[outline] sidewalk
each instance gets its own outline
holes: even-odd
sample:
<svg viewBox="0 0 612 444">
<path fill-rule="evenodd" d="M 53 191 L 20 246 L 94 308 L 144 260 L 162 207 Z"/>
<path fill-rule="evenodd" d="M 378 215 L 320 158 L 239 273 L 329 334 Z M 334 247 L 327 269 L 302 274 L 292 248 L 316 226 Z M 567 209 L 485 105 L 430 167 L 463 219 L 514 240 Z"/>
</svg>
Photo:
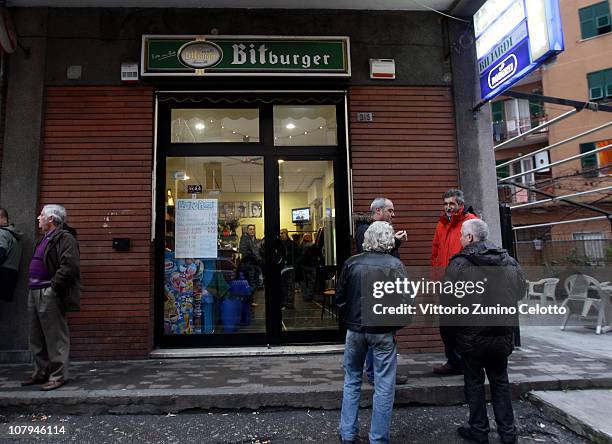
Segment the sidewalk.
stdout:
<svg viewBox="0 0 612 444">
<path fill-rule="evenodd" d="M 192 408 L 209 409 L 253 409 L 276 407 L 338 409 L 341 403 L 343 374 L 340 354 L 321 355 L 263 356 L 132 361 L 108 361 L 71 363 L 71 379 L 67 385 L 51 392 L 42 392 L 36 387 L 21 387 L 19 382 L 30 373 L 30 365 L 0 365 L 0 411 L 52 411 L 59 413 L 97 414 L 106 413 L 157 413 L 176 412 Z M 515 399 L 532 390 L 547 390 L 601 388 L 612 388 L 612 335 L 598 337 L 601 344 L 600 353 L 591 354 L 573 332 L 567 332 L 562 345 L 540 339 L 547 336 L 544 330 L 523 335 L 523 347 L 511 355 L 509 373 Z M 416 355 L 400 355 L 398 372 L 408 375 L 408 383 L 397 386 L 396 404 L 449 405 L 463 402 L 463 376 L 440 377 L 431 373 L 432 366 L 443 361 L 442 354 L 420 354 Z M 371 396 L 362 396 L 362 406 L 371 405 Z M 364 383 L 364 393 L 371 393 L 373 387 Z"/>
</svg>

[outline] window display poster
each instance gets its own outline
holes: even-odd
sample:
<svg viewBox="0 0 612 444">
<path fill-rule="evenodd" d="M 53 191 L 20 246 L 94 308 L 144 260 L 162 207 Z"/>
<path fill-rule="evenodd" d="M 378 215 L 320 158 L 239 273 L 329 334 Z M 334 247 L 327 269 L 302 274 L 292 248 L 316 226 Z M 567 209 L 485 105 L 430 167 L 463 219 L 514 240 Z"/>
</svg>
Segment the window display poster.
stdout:
<svg viewBox="0 0 612 444">
<path fill-rule="evenodd" d="M 175 258 L 217 258 L 217 239 L 218 205 L 217 199 L 177 199 L 176 203 L 175 228 Z"/>
</svg>

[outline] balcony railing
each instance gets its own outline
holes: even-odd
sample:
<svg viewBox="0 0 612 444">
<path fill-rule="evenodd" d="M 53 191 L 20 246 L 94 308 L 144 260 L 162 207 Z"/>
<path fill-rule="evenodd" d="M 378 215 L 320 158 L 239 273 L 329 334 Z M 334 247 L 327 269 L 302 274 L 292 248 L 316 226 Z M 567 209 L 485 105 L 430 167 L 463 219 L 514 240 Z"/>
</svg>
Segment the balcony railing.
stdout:
<svg viewBox="0 0 612 444">
<path fill-rule="evenodd" d="M 547 121 L 546 116 L 533 116 L 529 118 L 523 118 L 512 120 L 508 120 L 493 122 L 493 133 L 495 142 L 501 142 L 524 133 L 531 129 L 540 125 Z M 548 132 L 548 128 L 546 127 L 532 134 L 542 134 Z"/>
</svg>

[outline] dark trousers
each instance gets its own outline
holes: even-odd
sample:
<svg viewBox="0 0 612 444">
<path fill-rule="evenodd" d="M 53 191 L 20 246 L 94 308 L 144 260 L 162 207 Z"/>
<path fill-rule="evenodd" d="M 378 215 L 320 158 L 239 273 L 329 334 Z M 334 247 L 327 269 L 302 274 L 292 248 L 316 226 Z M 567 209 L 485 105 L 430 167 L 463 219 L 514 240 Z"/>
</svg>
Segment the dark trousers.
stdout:
<svg viewBox="0 0 612 444">
<path fill-rule="evenodd" d="M 453 326 L 440 326 L 440 335 L 442 339 L 444 344 L 445 354 L 449 365 L 454 368 L 462 368 L 462 358 L 458 351 L 458 348 L 456 340 L 457 336 L 457 328 Z"/>
<path fill-rule="evenodd" d="M 511 441 L 516 434 L 511 398 L 511 390 L 507 373 L 507 356 L 502 354 L 494 354 L 483 356 L 475 356 L 469 353 L 463 355 L 464 383 L 464 393 L 469 406 L 469 424 L 474 434 L 481 438 L 486 438 L 489 432 L 489 423 L 487 414 L 484 383 L 485 379 L 485 371 L 489 382 L 493 408 L 499 434 L 503 441 Z"/>
</svg>

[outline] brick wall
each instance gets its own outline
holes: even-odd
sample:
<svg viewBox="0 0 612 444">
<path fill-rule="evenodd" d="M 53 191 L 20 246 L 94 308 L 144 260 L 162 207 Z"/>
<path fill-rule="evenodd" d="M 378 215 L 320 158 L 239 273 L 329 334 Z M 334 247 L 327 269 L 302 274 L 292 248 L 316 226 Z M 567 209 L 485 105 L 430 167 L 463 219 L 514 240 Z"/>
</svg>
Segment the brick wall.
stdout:
<svg viewBox="0 0 612 444">
<path fill-rule="evenodd" d="M 368 211 L 372 199 L 381 195 L 390 198 L 394 203 L 396 214 L 394 221 L 394 229 L 407 229 L 408 241 L 403 244 L 400 252 L 402 259 L 407 266 L 429 266 L 433 235 L 441 209 L 441 196 L 444 191 L 458 185 L 458 174 L 454 116 L 451 89 L 442 87 L 351 87 L 349 96 L 350 128 L 350 139 L 352 158 L 354 211 Z M 409 327 L 402 330 L 398 336 L 400 349 L 411 352 L 443 351 L 437 327 Z M 373 122 L 356 122 L 357 112 L 373 112 Z"/>
<path fill-rule="evenodd" d="M 80 246 L 83 290 L 80 312 L 69 314 L 73 359 L 113 359 L 146 357 L 152 346 L 153 335 L 152 330 L 153 294 L 151 232 L 151 176 L 153 152 L 153 95 L 151 89 L 140 87 L 51 87 L 47 89 L 44 129 L 40 204 L 55 203 L 66 205 L 69 224 L 77 229 Z M 112 249 L 112 237 L 131 237 L 130 252 L 117 252 Z"/>
</svg>

